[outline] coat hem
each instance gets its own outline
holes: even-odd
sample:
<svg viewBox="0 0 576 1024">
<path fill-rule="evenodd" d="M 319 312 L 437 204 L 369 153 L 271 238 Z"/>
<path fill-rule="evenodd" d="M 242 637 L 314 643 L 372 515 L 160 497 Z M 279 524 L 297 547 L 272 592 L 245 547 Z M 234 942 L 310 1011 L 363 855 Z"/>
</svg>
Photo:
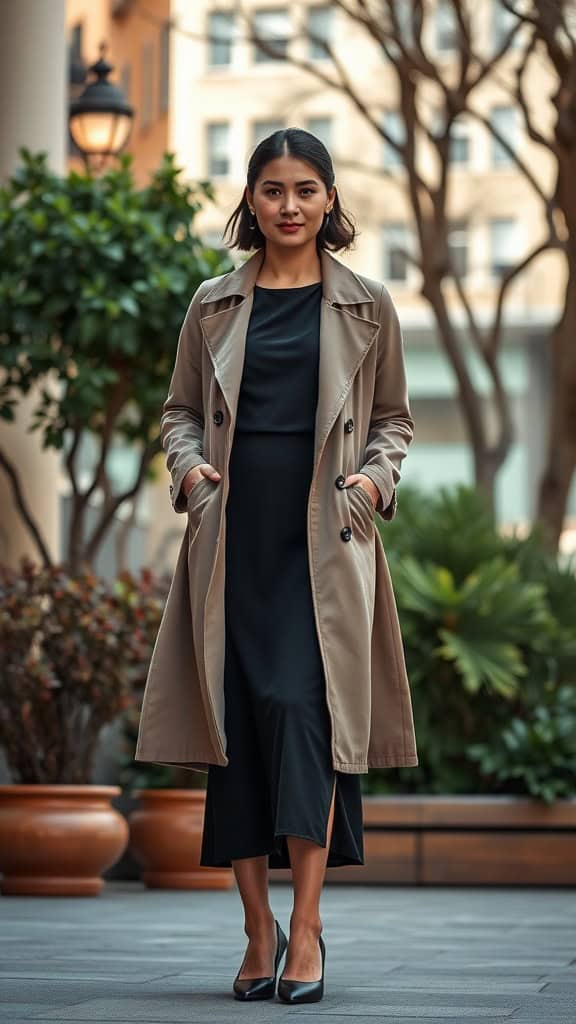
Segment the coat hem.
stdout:
<svg viewBox="0 0 576 1024">
<path fill-rule="evenodd" d="M 392 755 L 374 758 L 369 761 L 347 761 L 333 760 L 333 769 L 347 773 L 367 773 L 371 768 L 390 767 L 410 767 L 419 765 L 418 755 L 409 755 L 401 756 Z M 136 756 L 132 759 L 138 763 L 151 763 L 171 767 L 186 768 L 207 773 L 210 764 L 225 765 L 222 760 L 215 759 L 213 753 L 196 754 L 194 759 L 166 760 L 159 756 Z"/>
<path fill-rule="evenodd" d="M 207 773 L 210 764 L 215 764 L 223 766 L 228 763 L 215 758 L 213 752 L 207 753 L 194 754 L 194 758 L 185 758 L 172 760 L 168 760 L 160 755 L 146 755 L 134 756 L 133 761 L 137 763 L 146 763 L 169 767 L 182 768 L 199 771 Z"/>
</svg>

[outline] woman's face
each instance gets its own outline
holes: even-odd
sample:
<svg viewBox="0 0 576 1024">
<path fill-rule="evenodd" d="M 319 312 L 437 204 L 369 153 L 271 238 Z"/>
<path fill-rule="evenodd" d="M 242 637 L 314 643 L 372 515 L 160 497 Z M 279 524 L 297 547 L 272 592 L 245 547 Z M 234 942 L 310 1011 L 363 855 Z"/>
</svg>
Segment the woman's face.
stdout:
<svg viewBox="0 0 576 1024">
<path fill-rule="evenodd" d="M 279 246 L 298 247 L 315 238 L 323 224 L 325 213 L 331 209 L 336 194 L 333 187 L 328 193 L 320 176 L 313 166 L 300 159 L 286 155 L 271 160 L 264 166 L 256 180 L 253 193 L 246 189 L 246 195 L 250 208 L 254 210 L 259 228 L 267 240 Z"/>
</svg>

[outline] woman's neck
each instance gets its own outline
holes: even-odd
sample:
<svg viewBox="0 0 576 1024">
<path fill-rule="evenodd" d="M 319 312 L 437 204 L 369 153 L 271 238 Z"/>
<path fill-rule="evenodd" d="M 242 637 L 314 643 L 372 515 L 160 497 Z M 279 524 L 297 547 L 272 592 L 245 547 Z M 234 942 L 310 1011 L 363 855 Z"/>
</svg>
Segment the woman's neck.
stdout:
<svg viewBox="0 0 576 1024">
<path fill-rule="evenodd" d="M 284 247 L 280 248 L 267 244 L 256 284 L 266 287 L 286 288 L 302 286 L 320 281 L 322 276 L 320 258 L 315 245 L 304 249 L 290 250 Z"/>
</svg>

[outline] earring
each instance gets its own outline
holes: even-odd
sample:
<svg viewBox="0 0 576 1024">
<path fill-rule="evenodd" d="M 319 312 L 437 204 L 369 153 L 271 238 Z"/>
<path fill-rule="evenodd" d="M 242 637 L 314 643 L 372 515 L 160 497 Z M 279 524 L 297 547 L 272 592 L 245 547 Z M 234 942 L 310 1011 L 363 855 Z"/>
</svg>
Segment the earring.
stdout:
<svg viewBox="0 0 576 1024">
<path fill-rule="evenodd" d="M 248 226 L 253 230 L 256 226 L 256 222 L 255 211 L 250 209 L 250 213 L 253 217 L 253 221 L 251 223 L 249 218 Z"/>
</svg>

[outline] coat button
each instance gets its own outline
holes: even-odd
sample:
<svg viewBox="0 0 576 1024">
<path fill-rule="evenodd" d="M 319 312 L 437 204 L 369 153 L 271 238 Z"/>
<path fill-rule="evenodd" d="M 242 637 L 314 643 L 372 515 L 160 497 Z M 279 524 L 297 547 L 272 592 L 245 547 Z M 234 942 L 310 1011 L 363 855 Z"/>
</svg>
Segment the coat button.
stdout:
<svg viewBox="0 0 576 1024">
<path fill-rule="evenodd" d="M 340 489 L 344 488 L 345 482 L 345 476 L 341 474 L 339 474 L 335 480 L 335 486 Z"/>
<path fill-rule="evenodd" d="M 221 425 L 223 421 L 223 414 L 221 410 L 216 410 L 214 414 L 213 415 L 213 420 L 216 425 Z"/>
<path fill-rule="evenodd" d="M 342 541 L 349 541 L 352 535 L 352 531 L 350 526 L 346 526 L 341 529 L 340 534 Z"/>
<path fill-rule="evenodd" d="M 350 418 L 345 421 L 344 428 L 345 432 L 350 433 L 354 428 L 353 418 Z"/>
</svg>

